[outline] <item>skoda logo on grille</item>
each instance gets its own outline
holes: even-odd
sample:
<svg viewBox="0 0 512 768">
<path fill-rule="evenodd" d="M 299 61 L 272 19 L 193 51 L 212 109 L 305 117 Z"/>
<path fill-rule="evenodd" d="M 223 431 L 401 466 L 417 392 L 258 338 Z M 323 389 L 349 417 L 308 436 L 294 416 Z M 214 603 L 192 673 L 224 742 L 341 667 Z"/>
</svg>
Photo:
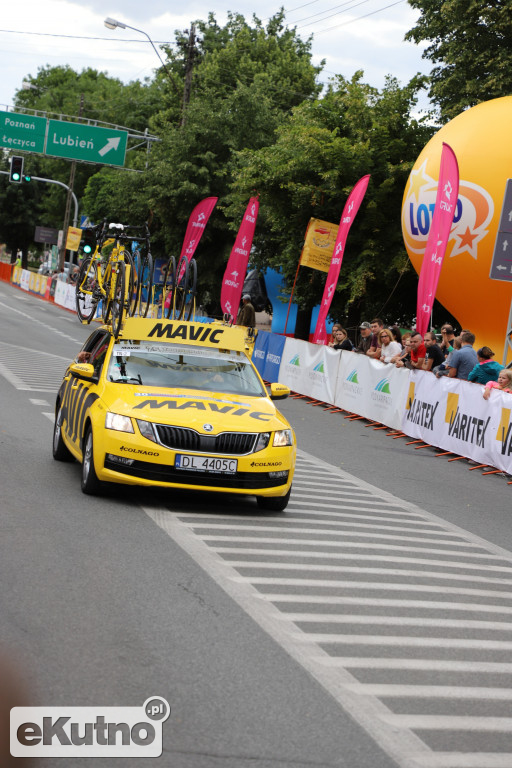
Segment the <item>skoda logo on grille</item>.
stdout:
<svg viewBox="0 0 512 768">
<path fill-rule="evenodd" d="M 213 428 L 212 424 L 208 423 L 207 423 L 203 425 L 203 427 L 204 431 L 209 432 L 210 432 L 214 429 Z"/>
</svg>

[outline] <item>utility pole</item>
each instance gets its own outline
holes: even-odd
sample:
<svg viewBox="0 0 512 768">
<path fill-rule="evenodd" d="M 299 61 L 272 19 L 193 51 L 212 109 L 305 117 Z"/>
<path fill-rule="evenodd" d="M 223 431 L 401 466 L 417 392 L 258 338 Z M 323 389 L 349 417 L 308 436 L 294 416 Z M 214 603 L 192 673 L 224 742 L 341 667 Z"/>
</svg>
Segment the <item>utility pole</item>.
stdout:
<svg viewBox="0 0 512 768">
<path fill-rule="evenodd" d="M 192 83 L 192 78 L 195 55 L 196 55 L 195 44 L 196 38 L 195 33 L 196 31 L 195 24 L 191 24 L 190 32 L 187 46 L 187 50 L 185 62 L 185 70 L 184 87 L 182 109 L 182 114 L 180 123 L 180 127 L 184 127 L 186 120 L 186 109 L 190 100 Z"/>
<path fill-rule="evenodd" d="M 69 225 L 71 206 L 73 195 L 73 191 L 76 168 L 76 160 L 71 163 L 70 175 L 67 194 L 63 228 L 63 240 L 59 255 L 59 271 L 64 267 L 66 248 L 67 232 Z M 84 102 L 83 92 L 80 97 L 80 103 L 78 115 L 78 118 L 82 117 Z"/>
</svg>

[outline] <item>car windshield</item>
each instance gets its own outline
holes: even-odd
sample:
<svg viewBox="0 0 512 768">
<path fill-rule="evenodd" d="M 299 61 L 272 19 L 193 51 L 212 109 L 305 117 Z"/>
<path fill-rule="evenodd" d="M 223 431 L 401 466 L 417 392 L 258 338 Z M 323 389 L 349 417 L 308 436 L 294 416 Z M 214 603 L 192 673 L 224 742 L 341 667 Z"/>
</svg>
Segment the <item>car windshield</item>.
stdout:
<svg viewBox="0 0 512 768">
<path fill-rule="evenodd" d="M 145 341 L 124 340 L 114 344 L 107 372 L 107 380 L 115 383 L 134 384 L 180 389 L 195 389 L 258 397 L 267 395 L 252 365 L 243 353 L 161 342 L 156 343 Z"/>
</svg>

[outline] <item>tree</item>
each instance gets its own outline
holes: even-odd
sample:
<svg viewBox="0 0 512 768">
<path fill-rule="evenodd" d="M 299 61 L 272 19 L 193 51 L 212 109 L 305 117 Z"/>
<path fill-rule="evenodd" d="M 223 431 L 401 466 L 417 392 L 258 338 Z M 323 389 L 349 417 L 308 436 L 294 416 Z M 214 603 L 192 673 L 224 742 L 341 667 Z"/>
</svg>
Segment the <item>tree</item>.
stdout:
<svg viewBox="0 0 512 768">
<path fill-rule="evenodd" d="M 370 184 L 363 204 L 350 232 L 339 283 L 332 305 L 332 315 L 350 325 L 382 310 L 394 321 L 412 319 L 415 307 L 415 274 L 410 267 L 402 240 L 400 218 L 403 191 L 413 162 L 432 133 L 431 128 L 409 117 L 424 79 L 418 77 L 402 89 L 394 78 L 388 78 L 381 92 L 361 82 L 363 72 L 359 72 L 349 81 L 340 76 L 333 80 L 324 98 L 301 104 L 277 130 L 277 140 L 271 147 L 241 151 L 231 200 L 234 207 L 240 208 L 250 189 L 256 188 L 261 196 L 260 221 L 256 232 L 254 261 L 258 267 L 281 269 L 289 289 L 294 278 L 307 225 L 311 216 L 338 223 L 349 191 L 361 176 L 371 173 Z M 295 295 L 300 307 L 311 309 L 321 298 L 326 275 L 307 268 L 301 268 Z M 398 281 L 401 290 L 394 290 Z"/>
<path fill-rule="evenodd" d="M 233 216 L 226 216 L 226 209 L 238 150 L 247 148 L 256 149 L 273 144 L 276 131 L 292 110 L 305 99 L 316 98 L 320 88 L 316 80 L 319 69 L 311 64 L 310 42 L 299 39 L 294 30 L 285 29 L 283 13 L 278 13 L 264 25 L 255 17 L 250 26 L 240 14 L 230 14 L 224 27 L 218 26 L 212 13 L 206 22 L 196 22 L 200 37 L 194 63 L 191 95 L 183 122 L 174 97 L 156 113 L 151 123 L 151 130 L 162 139 L 152 150 L 147 171 L 135 180 L 127 175 L 114 179 L 111 174 L 103 172 L 89 183 L 85 198 L 98 217 L 112 210 L 139 212 L 150 209 L 154 215 L 153 231 L 162 251 L 167 254 L 179 255 L 189 214 L 200 199 L 213 195 L 219 197 L 219 203 L 202 238 L 198 252 L 200 285 L 203 301 L 218 302 L 223 271 L 243 212 L 233 209 Z M 173 76 L 184 78 L 184 67 L 177 54 L 173 54 L 169 63 Z M 108 190 L 104 195 L 99 192 L 103 184 Z M 178 40 L 185 41 L 185 35 L 177 33 Z"/>
<path fill-rule="evenodd" d="M 510 0 L 408 0 L 409 4 L 420 11 L 421 15 L 416 25 L 406 34 L 405 39 L 419 44 L 425 42 L 429 43 L 422 56 L 435 64 L 430 77 L 430 98 L 438 105 L 442 122 L 448 121 L 464 110 L 481 102 L 510 94 L 512 90 L 512 21 Z"/>
</svg>

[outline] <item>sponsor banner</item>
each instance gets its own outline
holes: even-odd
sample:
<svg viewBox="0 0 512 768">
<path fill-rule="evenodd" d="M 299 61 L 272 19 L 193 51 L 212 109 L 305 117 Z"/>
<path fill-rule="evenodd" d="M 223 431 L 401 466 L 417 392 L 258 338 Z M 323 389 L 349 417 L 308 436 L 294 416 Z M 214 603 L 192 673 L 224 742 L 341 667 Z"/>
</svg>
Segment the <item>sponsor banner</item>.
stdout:
<svg viewBox="0 0 512 768">
<path fill-rule="evenodd" d="M 457 159 L 449 144 L 443 143 L 438 186 L 433 216 L 421 268 L 418 285 L 417 302 L 417 318 L 416 329 L 422 336 L 429 328 L 436 291 L 454 217 L 458 199 L 459 185 L 459 173 Z"/>
<path fill-rule="evenodd" d="M 385 364 L 354 352 L 342 351 L 334 402 L 339 407 L 394 428 L 401 429 L 404 409 L 409 388 L 409 378 L 407 369 L 397 369 L 393 364 Z"/>
<path fill-rule="evenodd" d="M 512 395 L 493 390 L 488 401 L 483 399 L 484 386 L 446 377 L 434 380 L 430 373 L 417 371 L 411 372 L 402 428 L 405 433 L 446 450 L 512 473 Z"/>
<path fill-rule="evenodd" d="M 279 379 L 281 363 L 286 340 L 284 336 L 268 333 L 268 348 L 262 377 L 267 381 L 271 382 L 278 382 Z M 262 332 L 258 331 L 258 336 Z"/>
<path fill-rule="evenodd" d="M 21 269 L 21 275 L 19 284 L 22 289 L 26 291 L 29 291 L 30 285 L 30 278 L 31 272 L 25 269 Z"/>
<path fill-rule="evenodd" d="M 281 360 L 279 375 L 279 382 L 284 384 L 294 391 L 325 402 L 332 403 L 334 398 L 340 355 L 338 351 L 322 345 L 317 345 L 297 339 L 286 338 Z"/>
<path fill-rule="evenodd" d="M 218 197 L 210 197 L 204 199 L 199 203 L 195 207 L 190 215 L 180 256 L 180 261 L 184 256 L 189 263 L 195 252 L 211 213 L 217 202 Z M 183 267 L 178 278 L 183 277 L 184 269 Z"/>
<path fill-rule="evenodd" d="M 241 299 L 243 286 L 245 279 L 249 257 L 252 245 L 259 207 L 258 198 L 250 198 L 232 250 L 230 255 L 221 286 L 221 302 L 222 311 L 235 319 L 238 311 Z"/>
<path fill-rule="evenodd" d="M 366 175 L 359 180 L 352 190 L 345 204 L 342 214 L 332 258 L 327 276 L 313 340 L 316 344 L 327 344 L 325 323 L 327 319 L 333 296 L 338 280 L 345 247 L 349 230 L 363 200 L 371 175 Z"/>
<path fill-rule="evenodd" d="M 265 362 L 268 350 L 269 339 L 271 335 L 269 332 L 259 330 L 256 338 L 252 356 L 252 361 L 262 378 L 264 378 L 263 374 L 265 366 Z"/>
<path fill-rule="evenodd" d="M 335 243 L 339 229 L 338 225 L 318 219 L 311 218 L 307 229 L 304 246 L 302 253 L 300 262 L 301 266 L 305 266 L 325 272 L 329 271 L 330 265 Z"/>
<path fill-rule="evenodd" d="M 69 310 L 76 311 L 75 286 L 56 279 L 55 284 L 54 302 L 59 305 L 64 307 Z"/>
</svg>

